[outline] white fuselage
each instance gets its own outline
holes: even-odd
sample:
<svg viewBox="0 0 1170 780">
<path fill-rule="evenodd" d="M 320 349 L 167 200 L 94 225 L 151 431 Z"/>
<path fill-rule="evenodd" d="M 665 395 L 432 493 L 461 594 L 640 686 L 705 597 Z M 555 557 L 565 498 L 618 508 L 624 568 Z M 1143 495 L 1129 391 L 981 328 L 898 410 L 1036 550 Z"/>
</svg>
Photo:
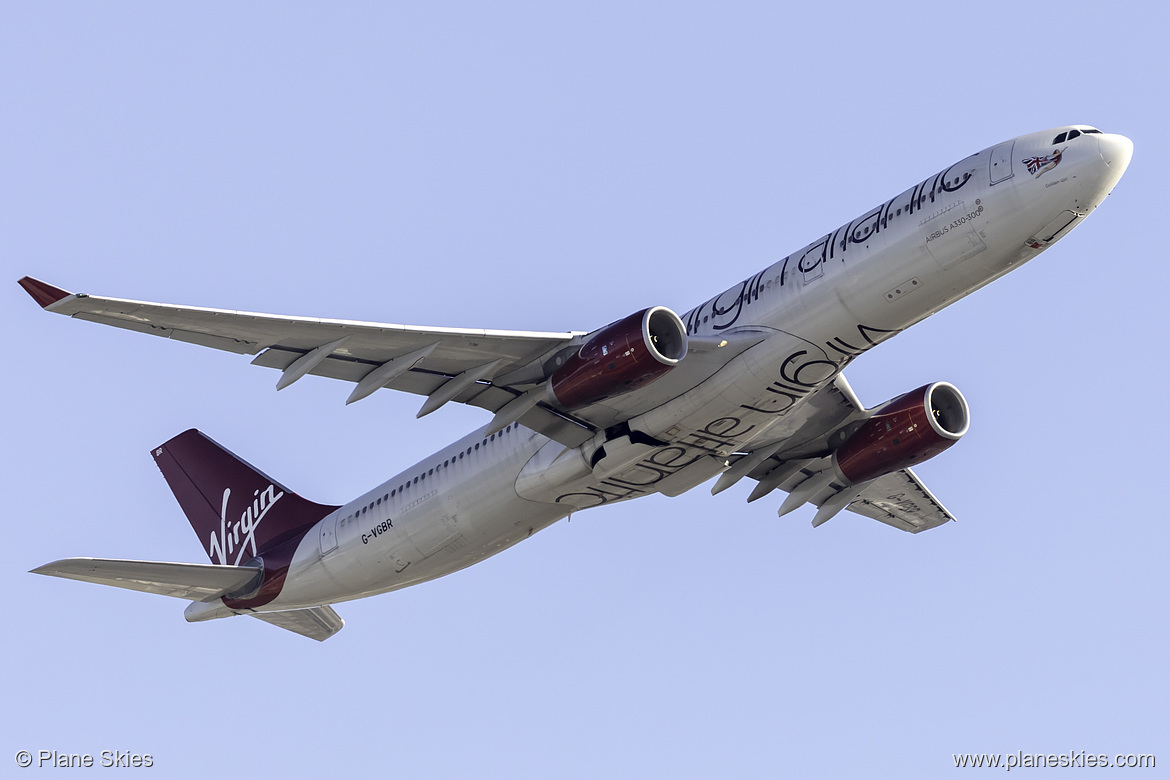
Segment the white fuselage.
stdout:
<svg viewBox="0 0 1170 780">
<path fill-rule="evenodd" d="M 573 451 L 516 423 L 491 436 L 473 432 L 324 518 L 299 546 L 281 594 L 263 610 L 282 610 L 344 601 L 405 587 L 459 570 L 509 547 L 576 510 L 657 492 L 676 495 L 724 470 L 728 454 L 783 441 L 794 450 L 827 431 L 810 429 L 804 403 L 836 376 L 854 357 L 1031 259 L 1097 207 L 1124 172 L 1132 146 L 1124 137 L 1092 132 L 1060 145 L 1052 142 L 1062 128 L 1020 137 L 966 158 L 682 315 L 692 338 L 759 332 L 762 339 L 695 387 L 682 387 L 629 417 L 629 429 L 668 443 L 664 446 L 632 445 L 628 457 L 606 453 L 613 467 L 595 460 L 605 432 Z M 231 614 L 221 606 L 202 612 L 196 620 Z M 655 384 L 669 391 L 669 375 Z"/>
</svg>

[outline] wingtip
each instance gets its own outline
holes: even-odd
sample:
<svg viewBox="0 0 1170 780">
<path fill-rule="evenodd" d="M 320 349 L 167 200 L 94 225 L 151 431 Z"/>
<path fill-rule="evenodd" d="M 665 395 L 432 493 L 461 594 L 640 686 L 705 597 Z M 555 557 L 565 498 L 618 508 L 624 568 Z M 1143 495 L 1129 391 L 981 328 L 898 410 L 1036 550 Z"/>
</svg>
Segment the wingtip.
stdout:
<svg viewBox="0 0 1170 780">
<path fill-rule="evenodd" d="M 17 282 L 42 308 L 46 308 L 55 303 L 69 296 L 71 293 L 29 276 L 25 276 Z"/>
<path fill-rule="evenodd" d="M 59 572 L 61 565 L 72 559 L 60 559 L 42 565 L 28 571 L 28 573 L 33 573 L 48 576 L 60 576 Z"/>
</svg>

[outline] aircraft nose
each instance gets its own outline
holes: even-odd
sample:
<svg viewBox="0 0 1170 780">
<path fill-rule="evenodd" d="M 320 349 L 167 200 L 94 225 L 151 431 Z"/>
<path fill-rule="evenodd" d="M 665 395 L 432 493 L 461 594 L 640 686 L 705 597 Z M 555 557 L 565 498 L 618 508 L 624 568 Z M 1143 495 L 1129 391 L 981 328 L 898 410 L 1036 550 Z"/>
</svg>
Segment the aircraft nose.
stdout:
<svg viewBox="0 0 1170 780">
<path fill-rule="evenodd" d="M 1108 166 L 1119 176 L 1126 170 L 1132 157 L 1133 149 L 1133 143 L 1129 138 L 1118 134 L 1102 134 L 1098 139 L 1101 157 Z"/>
</svg>

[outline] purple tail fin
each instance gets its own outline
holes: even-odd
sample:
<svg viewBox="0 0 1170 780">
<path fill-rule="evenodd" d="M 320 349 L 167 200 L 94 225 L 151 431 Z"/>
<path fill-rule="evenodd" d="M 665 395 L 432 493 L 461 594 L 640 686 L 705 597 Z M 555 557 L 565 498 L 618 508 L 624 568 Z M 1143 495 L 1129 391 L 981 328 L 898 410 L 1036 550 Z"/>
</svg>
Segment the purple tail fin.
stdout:
<svg viewBox="0 0 1170 780">
<path fill-rule="evenodd" d="M 248 464 L 197 430 L 191 428 L 152 451 L 154 458 L 212 562 L 217 564 L 240 565 L 291 540 L 298 540 L 322 518 L 337 508 L 308 501 Z"/>
</svg>

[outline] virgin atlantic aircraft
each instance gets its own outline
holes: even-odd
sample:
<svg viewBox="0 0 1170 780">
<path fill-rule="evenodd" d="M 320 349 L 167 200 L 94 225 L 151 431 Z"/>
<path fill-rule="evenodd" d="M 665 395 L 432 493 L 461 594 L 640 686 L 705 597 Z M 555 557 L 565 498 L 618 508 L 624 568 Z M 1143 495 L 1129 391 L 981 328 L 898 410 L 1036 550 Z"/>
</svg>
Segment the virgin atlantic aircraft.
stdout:
<svg viewBox="0 0 1170 780">
<path fill-rule="evenodd" d="M 558 333 L 434 328 L 246 313 L 73 294 L 27 276 L 19 282 L 44 310 L 248 356 L 255 365 L 279 370 L 278 391 L 310 373 L 352 383 L 348 404 L 385 387 L 424 396 L 420 418 L 453 401 L 482 408 L 494 415 L 488 424 L 341 507 L 313 503 L 246 463 L 197 430 L 182 432 L 151 453 L 213 563 L 207 564 L 69 558 L 33 571 L 187 599 L 188 622 L 245 614 L 321 641 L 344 626 L 331 604 L 390 591 L 450 574 L 506 549 L 573 512 L 657 493 L 674 497 L 717 476 L 714 494 L 746 478 L 753 483 L 748 502 L 784 490 L 780 515 L 812 503 L 816 527 L 845 509 L 914 534 L 954 519 L 909 468 L 955 444 L 969 428 L 968 404 L 956 386 L 938 381 L 866 410 L 841 373 L 855 357 L 1037 256 L 1083 221 L 1109 194 L 1130 163 L 1133 145 L 1128 138 L 1078 124 L 1016 137 L 963 159 L 682 314 L 654 305 L 591 332 Z"/>
</svg>

